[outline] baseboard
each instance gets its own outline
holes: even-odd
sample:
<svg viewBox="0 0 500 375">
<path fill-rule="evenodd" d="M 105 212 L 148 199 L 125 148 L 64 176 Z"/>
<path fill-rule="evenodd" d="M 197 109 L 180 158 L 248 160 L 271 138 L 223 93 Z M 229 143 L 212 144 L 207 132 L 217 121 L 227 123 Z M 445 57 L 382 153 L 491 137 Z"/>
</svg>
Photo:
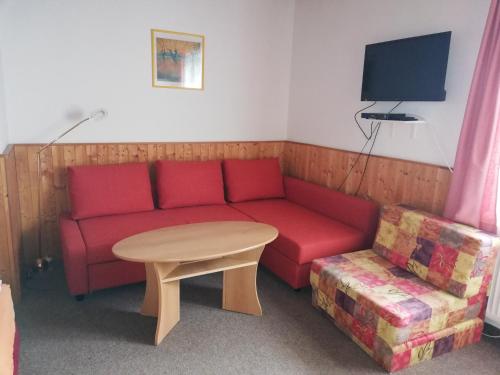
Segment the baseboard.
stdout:
<svg viewBox="0 0 500 375">
<path fill-rule="evenodd" d="M 493 318 L 486 317 L 484 322 L 494 327 L 499 330 L 500 330 L 500 320 L 498 319 L 491 319 Z"/>
</svg>

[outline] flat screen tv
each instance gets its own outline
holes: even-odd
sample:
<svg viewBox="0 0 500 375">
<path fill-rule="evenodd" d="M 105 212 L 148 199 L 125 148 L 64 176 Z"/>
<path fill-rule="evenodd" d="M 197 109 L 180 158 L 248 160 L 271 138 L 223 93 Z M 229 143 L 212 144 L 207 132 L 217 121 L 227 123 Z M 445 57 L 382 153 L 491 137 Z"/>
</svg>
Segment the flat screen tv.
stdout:
<svg viewBox="0 0 500 375">
<path fill-rule="evenodd" d="M 451 34 L 450 32 L 445 32 L 372 44 L 366 45 L 361 98 L 362 101 L 444 101 L 446 97 L 445 82 Z"/>
</svg>

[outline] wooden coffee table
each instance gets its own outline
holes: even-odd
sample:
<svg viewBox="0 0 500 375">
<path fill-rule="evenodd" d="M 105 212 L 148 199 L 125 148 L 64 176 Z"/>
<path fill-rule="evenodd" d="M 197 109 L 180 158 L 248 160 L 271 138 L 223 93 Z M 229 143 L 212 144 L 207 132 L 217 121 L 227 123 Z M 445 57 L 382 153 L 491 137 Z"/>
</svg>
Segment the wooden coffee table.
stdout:
<svg viewBox="0 0 500 375">
<path fill-rule="evenodd" d="M 186 278 L 223 271 L 223 286 L 222 309 L 256 315 L 262 315 L 256 287 L 256 276 L 258 263 L 265 245 L 274 240 L 278 234 L 277 228 L 261 223 L 237 221 L 225 221 L 191 224 L 168 227 L 131 236 L 115 244 L 112 250 L 115 256 L 124 260 L 146 263 L 146 290 L 141 312 L 144 315 L 157 317 L 157 326 L 154 344 L 158 345 L 180 319 L 180 302 L 179 281 Z"/>
</svg>

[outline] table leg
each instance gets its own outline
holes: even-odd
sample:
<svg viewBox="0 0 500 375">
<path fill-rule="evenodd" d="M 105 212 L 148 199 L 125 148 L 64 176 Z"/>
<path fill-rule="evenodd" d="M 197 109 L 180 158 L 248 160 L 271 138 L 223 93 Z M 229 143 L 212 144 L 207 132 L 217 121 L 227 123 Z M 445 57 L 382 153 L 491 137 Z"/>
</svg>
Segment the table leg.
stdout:
<svg viewBox="0 0 500 375">
<path fill-rule="evenodd" d="M 177 280 L 165 283 L 162 281 L 171 271 L 177 267 L 178 263 L 155 263 L 154 267 L 157 284 L 158 296 L 157 328 L 155 338 L 155 345 L 159 345 L 164 338 L 176 324 L 180 319 L 180 285 L 179 280 Z"/>
<path fill-rule="evenodd" d="M 146 273 L 146 289 L 143 304 L 141 310 L 141 314 L 147 316 L 157 317 L 158 311 L 158 285 L 155 274 L 154 265 L 151 263 L 145 263 Z"/>
<path fill-rule="evenodd" d="M 257 264 L 255 265 L 224 271 L 223 278 L 223 309 L 259 316 L 262 315 L 262 311 L 258 296 L 256 284 Z M 239 258 L 258 261 L 264 248 L 262 247 L 249 252 L 241 254 Z"/>
</svg>

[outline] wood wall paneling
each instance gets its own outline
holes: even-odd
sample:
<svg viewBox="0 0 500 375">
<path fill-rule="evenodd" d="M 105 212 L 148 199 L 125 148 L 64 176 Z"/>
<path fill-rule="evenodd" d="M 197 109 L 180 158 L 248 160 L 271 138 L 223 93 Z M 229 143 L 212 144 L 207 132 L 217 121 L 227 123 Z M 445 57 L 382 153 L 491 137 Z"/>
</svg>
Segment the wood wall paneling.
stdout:
<svg viewBox="0 0 500 375">
<path fill-rule="evenodd" d="M 364 179 L 360 187 L 358 195 L 364 198 L 373 200 L 381 204 L 395 204 L 404 203 L 437 214 L 442 214 L 451 178 L 451 174 L 447 168 L 434 165 L 392 158 L 377 156 L 372 156 L 369 161 Z M 312 145 L 293 142 L 285 142 L 284 169 L 285 174 L 309 181 L 337 190 L 357 158 L 358 153 Z M 349 194 L 354 194 L 357 190 L 360 182 L 367 156 L 362 155 L 352 171 L 350 176 L 340 190 Z"/>
<path fill-rule="evenodd" d="M 152 165 L 154 161 L 163 159 L 174 160 L 209 160 L 234 158 L 243 159 L 250 159 L 272 157 L 282 158 L 284 149 L 284 141 L 271 141 L 267 142 L 229 142 L 195 143 L 159 143 L 99 144 L 56 144 L 44 151 L 41 156 L 41 176 L 40 189 L 42 198 L 41 203 L 42 254 L 60 257 L 60 248 L 58 222 L 59 215 L 70 210 L 70 205 L 67 192 L 67 184 L 66 167 L 74 165 L 99 165 L 132 162 L 148 162 Z M 17 163 L 17 181 L 19 188 L 19 196 L 22 231 L 22 237 L 24 245 L 24 264 L 32 264 L 37 255 L 38 241 L 37 233 L 38 224 L 38 187 L 36 154 L 41 145 L 21 145 L 15 145 L 15 156 Z"/>
<path fill-rule="evenodd" d="M 236 158 L 249 159 L 271 157 L 279 157 L 285 174 L 296 177 L 335 189 L 340 185 L 350 167 L 356 161 L 357 153 L 300 143 L 280 141 L 265 142 L 160 143 L 96 144 L 59 144 L 52 146 L 44 152 L 41 159 L 42 173 L 41 186 L 42 202 L 42 244 L 43 254 L 60 257 L 59 245 L 58 218 L 61 212 L 70 211 L 70 206 L 67 193 L 66 167 L 73 165 L 93 165 L 145 161 L 151 164 L 156 160 L 162 159 L 177 160 L 207 160 Z M 440 214 L 443 208 L 451 175 L 446 168 L 427 164 L 377 156 L 373 156 L 369 162 L 365 178 L 359 192 L 360 196 L 373 200 L 381 204 L 404 203 L 436 213 Z M 38 220 L 37 215 L 38 185 L 36 175 L 36 153 L 41 145 L 15 145 L 14 149 L 19 197 L 20 217 L 25 264 L 31 264 L 36 257 Z M 366 157 L 364 154 L 341 190 L 350 194 L 357 190 Z"/>
<path fill-rule="evenodd" d="M 19 301 L 21 293 L 20 279 L 21 237 L 21 228 L 19 202 L 16 172 L 16 163 L 13 148 L 9 146 L 4 154 L 0 154 L 0 277 L 3 282 L 10 284 L 14 301 Z"/>
</svg>

